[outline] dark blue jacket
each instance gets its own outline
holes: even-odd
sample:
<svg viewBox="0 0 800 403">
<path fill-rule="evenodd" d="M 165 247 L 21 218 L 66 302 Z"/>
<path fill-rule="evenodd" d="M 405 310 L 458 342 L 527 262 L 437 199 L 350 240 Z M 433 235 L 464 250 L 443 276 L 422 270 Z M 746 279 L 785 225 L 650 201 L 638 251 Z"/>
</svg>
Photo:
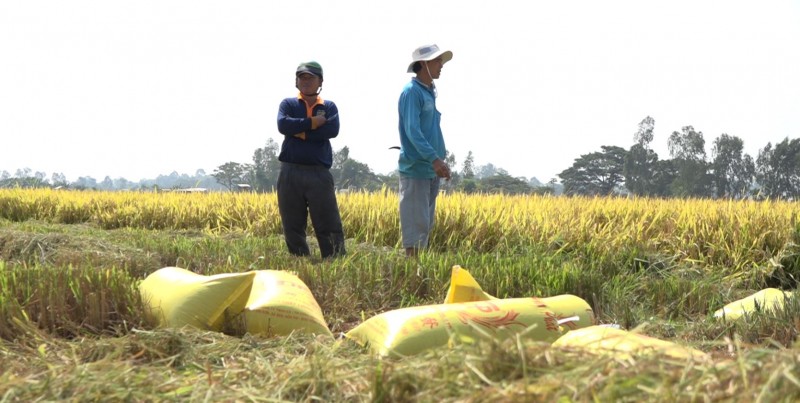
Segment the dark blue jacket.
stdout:
<svg viewBox="0 0 800 403">
<path fill-rule="evenodd" d="M 340 125 L 337 106 L 331 101 L 320 99 L 308 110 L 304 101 L 299 97 L 284 99 L 280 104 L 277 122 L 279 132 L 285 136 L 279 156 L 279 161 L 298 164 L 331 167 L 333 156 L 331 144 L 329 140 L 338 136 Z M 324 115 L 329 119 L 325 124 L 314 130 L 311 129 L 311 116 Z M 300 133 L 304 133 L 305 140 L 294 136 Z"/>
</svg>

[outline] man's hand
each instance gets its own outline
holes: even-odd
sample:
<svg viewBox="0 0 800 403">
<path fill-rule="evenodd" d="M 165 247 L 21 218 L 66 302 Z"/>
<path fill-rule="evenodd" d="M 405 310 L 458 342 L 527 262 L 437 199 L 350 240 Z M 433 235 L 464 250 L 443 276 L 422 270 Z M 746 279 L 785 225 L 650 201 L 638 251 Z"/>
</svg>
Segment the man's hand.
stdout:
<svg viewBox="0 0 800 403">
<path fill-rule="evenodd" d="M 292 136 L 298 138 L 302 140 L 306 140 L 306 136 L 305 132 L 301 132 L 294 135 Z"/>
<path fill-rule="evenodd" d="M 445 162 L 438 158 L 433 161 L 433 167 L 435 172 L 437 176 L 449 180 L 451 179 L 451 173 L 450 169 Z"/>
<path fill-rule="evenodd" d="M 315 116 L 311 117 L 311 129 L 314 130 L 321 126 L 327 122 L 327 120 L 324 116 L 320 115 Z"/>
</svg>

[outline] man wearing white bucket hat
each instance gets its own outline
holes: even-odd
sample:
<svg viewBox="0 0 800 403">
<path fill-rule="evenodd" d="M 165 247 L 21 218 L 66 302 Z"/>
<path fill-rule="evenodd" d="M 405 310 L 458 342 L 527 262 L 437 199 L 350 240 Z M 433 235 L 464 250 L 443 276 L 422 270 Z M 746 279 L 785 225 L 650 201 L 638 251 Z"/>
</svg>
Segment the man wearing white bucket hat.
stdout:
<svg viewBox="0 0 800 403">
<path fill-rule="evenodd" d="M 441 50 L 436 44 L 418 47 L 414 51 L 407 72 L 416 74 L 403 89 L 398 104 L 401 150 L 398 163 L 400 178 L 400 214 L 402 241 L 407 257 L 416 257 L 420 249 L 427 247 L 434 221 L 435 205 L 441 178 L 449 180 L 451 176 L 450 169 L 444 161 L 446 150 L 440 123 L 441 114 L 436 108 L 435 104 L 437 93 L 433 80 L 439 78 L 443 65 L 452 59 L 453 53 L 448 50 Z"/>
</svg>

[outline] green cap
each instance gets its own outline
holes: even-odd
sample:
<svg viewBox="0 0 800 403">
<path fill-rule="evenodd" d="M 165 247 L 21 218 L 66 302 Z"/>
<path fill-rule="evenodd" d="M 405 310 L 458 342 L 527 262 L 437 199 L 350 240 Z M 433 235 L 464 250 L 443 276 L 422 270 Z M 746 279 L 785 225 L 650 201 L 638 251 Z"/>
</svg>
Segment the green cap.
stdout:
<svg viewBox="0 0 800 403">
<path fill-rule="evenodd" d="M 296 76 L 300 76 L 301 74 L 306 73 L 311 74 L 318 77 L 323 78 L 323 70 L 320 64 L 315 61 L 305 62 L 300 64 L 297 68 L 296 72 Z"/>
</svg>

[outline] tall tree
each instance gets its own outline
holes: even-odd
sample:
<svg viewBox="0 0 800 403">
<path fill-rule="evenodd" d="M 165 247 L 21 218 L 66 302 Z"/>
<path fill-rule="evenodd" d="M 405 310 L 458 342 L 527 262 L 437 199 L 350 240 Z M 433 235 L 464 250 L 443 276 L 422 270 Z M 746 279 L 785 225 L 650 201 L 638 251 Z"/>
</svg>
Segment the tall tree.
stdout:
<svg viewBox="0 0 800 403">
<path fill-rule="evenodd" d="M 279 144 L 270 137 L 265 146 L 261 148 L 256 149 L 253 156 L 252 172 L 250 176 L 252 177 L 252 185 L 256 191 L 263 192 L 271 191 L 276 188 L 278 175 L 280 170 L 280 162 L 278 159 L 278 155 L 280 148 Z"/>
<path fill-rule="evenodd" d="M 349 147 L 346 146 L 335 152 L 333 156 L 333 163 L 331 169 L 331 173 L 338 189 L 347 189 L 351 188 L 367 190 L 378 190 L 383 184 L 382 180 L 370 169 L 368 165 L 349 157 Z"/>
<path fill-rule="evenodd" d="M 770 143 L 760 150 L 756 163 L 756 180 L 760 187 L 760 197 L 771 198 L 796 199 L 800 196 L 800 139 L 790 140 L 786 138 L 774 146 Z"/>
<path fill-rule="evenodd" d="M 51 182 L 54 187 L 64 187 L 68 186 L 68 182 L 64 174 L 62 173 L 56 173 L 54 172 L 51 176 Z"/>
<path fill-rule="evenodd" d="M 711 197 L 711 178 L 708 172 L 708 166 L 704 147 L 705 143 L 702 132 L 698 132 L 691 126 L 684 126 L 681 133 L 674 131 L 668 140 L 668 149 L 678 171 L 678 175 L 671 185 L 671 192 L 673 196 Z"/>
<path fill-rule="evenodd" d="M 341 189 L 346 188 L 342 182 L 342 174 L 345 163 L 349 160 L 349 146 L 345 146 L 340 149 L 333 152 L 332 165 L 330 170 L 335 182 L 336 186 Z"/>
<path fill-rule="evenodd" d="M 624 182 L 625 186 L 632 194 L 642 196 L 653 195 L 657 193 L 655 183 L 656 169 L 658 161 L 658 156 L 653 150 L 646 148 L 641 144 L 638 143 L 633 145 L 626 155 L 623 170 Z"/>
<path fill-rule="evenodd" d="M 257 185 L 255 165 L 251 164 L 242 164 L 243 171 L 242 178 L 241 176 L 242 181 L 236 186 L 236 190 L 257 190 L 258 184 Z M 244 188 L 240 185 L 246 185 L 250 188 Z"/>
<path fill-rule="evenodd" d="M 706 153 L 704 147 L 705 143 L 702 132 L 696 132 L 692 125 L 683 127 L 681 132 L 674 131 L 669 138 L 668 147 L 671 158 L 696 161 L 705 161 L 706 157 Z"/>
<path fill-rule="evenodd" d="M 654 187 L 655 166 L 659 156 L 650 148 L 650 143 L 653 142 L 655 121 L 652 117 L 648 116 L 639 123 L 638 130 L 634 135 L 634 139 L 635 143 L 627 153 L 623 169 L 623 175 L 625 179 L 625 186 L 632 194 L 639 195 L 649 195 L 657 193 Z"/>
<path fill-rule="evenodd" d="M 451 170 L 451 179 L 446 181 L 444 180 L 441 181 L 441 188 L 447 190 L 459 189 L 462 180 L 462 176 L 457 169 L 457 165 L 456 156 L 452 153 L 450 151 L 446 151 L 446 156 L 444 161 Z"/>
<path fill-rule="evenodd" d="M 464 179 L 474 179 L 475 175 L 474 162 L 474 157 L 472 151 L 469 151 L 467 156 L 464 161 L 462 165 L 462 175 Z"/>
<path fill-rule="evenodd" d="M 99 187 L 100 189 L 105 190 L 113 190 L 114 188 L 114 183 L 110 176 L 105 176 L 105 178 L 100 182 Z"/>
<path fill-rule="evenodd" d="M 640 122 L 638 126 L 638 130 L 634 136 L 634 141 L 640 145 L 644 148 L 649 149 L 650 145 L 654 138 L 654 131 L 655 121 L 652 117 L 648 116 Z"/>
<path fill-rule="evenodd" d="M 457 162 L 455 154 L 451 153 L 450 151 L 446 151 L 446 155 L 444 161 L 448 166 L 453 173 L 457 173 Z"/>
<path fill-rule="evenodd" d="M 622 184 L 624 179 L 622 175 L 626 152 L 623 148 L 615 146 L 601 146 L 602 151 L 583 155 L 575 160 L 572 166 L 558 174 L 564 186 L 564 193 L 568 195 L 611 195 L 617 187 Z"/>
<path fill-rule="evenodd" d="M 659 160 L 655 162 L 653 173 L 652 186 L 648 195 L 649 196 L 663 197 L 664 198 L 669 197 L 673 195 L 671 187 L 678 177 L 679 172 L 674 160 L 669 159 L 667 160 Z"/>
<path fill-rule="evenodd" d="M 343 164 L 339 173 L 340 178 L 336 185 L 341 189 L 350 188 L 369 190 L 377 190 L 380 186 L 380 181 L 367 164 L 361 162 L 351 158 L 348 158 Z"/>
<path fill-rule="evenodd" d="M 349 159 L 349 146 L 344 146 L 339 150 L 334 152 L 333 156 L 332 167 L 333 170 L 339 169 L 343 166 L 344 162 Z"/>
<path fill-rule="evenodd" d="M 246 167 L 239 163 L 233 162 L 228 162 L 215 169 L 212 175 L 218 182 L 229 190 L 234 190 L 239 183 L 245 182 L 243 178 Z"/>
<path fill-rule="evenodd" d="M 461 177 L 457 189 L 466 193 L 475 193 L 478 189 L 478 181 L 476 180 L 474 158 L 472 151 L 469 151 L 462 165 Z"/>
<path fill-rule="evenodd" d="M 712 178 L 717 198 L 718 197 L 741 199 L 747 196 L 755 175 L 755 165 L 751 156 L 743 153 L 743 142 L 739 137 L 722 134 L 714 142 L 712 149 Z"/>
<path fill-rule="evenodd" d="M 475 178 L 481 179 L 494 176 L 499 174 L 508 175 L 508 171 L 502 168 L 498 167 L 491 163 L 487 163 L 487 164 L 479 166 L 476 173 Z"/>
</svg>

